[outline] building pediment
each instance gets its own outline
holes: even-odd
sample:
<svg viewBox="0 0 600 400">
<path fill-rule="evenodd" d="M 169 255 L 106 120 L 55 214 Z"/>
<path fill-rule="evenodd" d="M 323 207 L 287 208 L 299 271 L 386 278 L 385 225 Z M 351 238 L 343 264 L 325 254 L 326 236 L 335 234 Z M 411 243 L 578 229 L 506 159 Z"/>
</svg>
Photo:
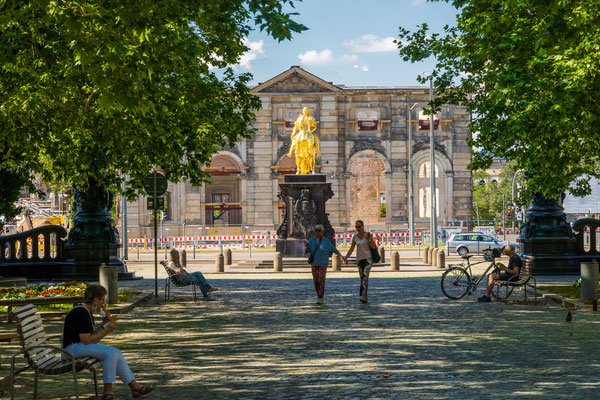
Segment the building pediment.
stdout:
<svg viewBox="0 0 600 400">
<path fill-rule="evenodd" d="M 336 93 L 341 92 L 341 88 L 323 80 L 320 78 L 306 71 L 300 67 L 295 66 L 264 83 L 260 84 L 256 87 L 252 89 L 252 93 L 256 94 L 269 93 Z"/>
</svg>

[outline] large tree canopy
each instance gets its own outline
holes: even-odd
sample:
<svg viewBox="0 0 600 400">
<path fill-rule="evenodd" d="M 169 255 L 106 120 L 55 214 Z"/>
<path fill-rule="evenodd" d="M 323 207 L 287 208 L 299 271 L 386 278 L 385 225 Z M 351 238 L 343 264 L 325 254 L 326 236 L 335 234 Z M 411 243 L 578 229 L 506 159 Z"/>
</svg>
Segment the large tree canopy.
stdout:
<svg viewBox="0 0 600 400">
<path fill-rule="evenodd" d="M 260 104 L 259 100 L 248 91 L 249 74 L 236 74 L 233 66 L 247 49 L 243 41 L 254 25 L 280 41 L 307 28 L 291 20 L 296 13 L 285 12 L 285 8 L 293 7 L 292 0 L 102 0 L 0 0 L 0 155 L 0 170 L 10 168 L 41 173 L 44 180 L 69 182 L 83 189 L 92 178 L 106 187 L 118 190 L 122 174 L 129 174 L 129 194 L 141 189 L 144 178 L 154 166 L 161 167 L 171 181 L 187 178 L 197 186 L 207 177 L 201 170 L 215 152 L 249 134 L 249 127 Z"/>
<path fill-rule="evenodd" d="M 527 184 L 527 194 L 538 193 L 555 197 L 557 192 L 567 190 L 576 195 L 583 195 L 590 192 L 587 176 L 600 176 L 596 161 L 600 152 L 600 103 L 596 100 L 600 87 L 600 8 L 597 1 L 445 0 L 457 7 L 456 25 L 445 29 L 445 34 L 432 34 L 424 24 L 412 32 L 400 27 L 399 49 L 404 60 L 419 61 L 431 56 L 436 57 L 435 85 L 443 95 L 436 103 L 464 104 L 473 115 L 471 127 L 474 136 L 470 143 L 474 155 L 471 169 L 484 169 L 490 165 L 494 156 L 516 161 L 518 167 L 534 174 Z"/>
</svg>

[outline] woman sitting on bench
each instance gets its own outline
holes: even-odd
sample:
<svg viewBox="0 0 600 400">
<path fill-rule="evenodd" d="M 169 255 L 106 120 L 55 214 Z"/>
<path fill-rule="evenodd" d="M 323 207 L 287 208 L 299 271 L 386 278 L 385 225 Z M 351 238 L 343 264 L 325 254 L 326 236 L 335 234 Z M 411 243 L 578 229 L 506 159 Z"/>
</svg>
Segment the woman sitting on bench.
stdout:
<svg viewBox="0 0 600 400">
<path fill-rule="evenodd" d="M 189 273 L 181 266 L 179 253 L 177 249 L 172 249 L 169 256 L 169 260 L 167 267 L 171 272 L 173 274 L 178 275 L 178 280 L 187 285 L 188 285 L 194 282 L 198 285 L 203 294 L 205 300 L 210 300 L 209 292 L 217 291 L 218 289 L 210 286 L 201 272 L 197 272 Z"/>
<path fill-rule="evenodd" d="M 92 356 L 103 361 L 103 374 L 104 390 L 102 400 L 117 400 L 113 394 L 113 384 L 115 383 L 117 373 L 124 383 L 128 384 L 131 389 L 133 397 L 139 397 L 152 391 L 154 386 L 143 386 L 137 382 L 120 350 L 99 343 L 101 339 L 116 328 L 116 318 L 111 318 L 109 314 L 104 316 L 102 325 L 95 328 L 92 313 L 102 310 L 105 303 L 106 290 L 102 285 L 93 284 L 87 286 L 84 296 L 84 303 L 76 306 L 66 315 L 63 334 L 63 348 L 76 357 Z"/>
</svg>

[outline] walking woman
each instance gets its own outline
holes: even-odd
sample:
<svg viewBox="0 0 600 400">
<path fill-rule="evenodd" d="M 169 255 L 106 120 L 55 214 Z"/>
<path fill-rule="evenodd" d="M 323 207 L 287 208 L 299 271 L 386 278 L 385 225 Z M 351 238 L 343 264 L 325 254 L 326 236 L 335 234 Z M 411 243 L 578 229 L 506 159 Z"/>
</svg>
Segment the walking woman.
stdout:
<svg viewBox="0 0 600 400">
<path fill-rule="evenodd" d="M 355 246 L 357 249 L 357 263 L 361 282 L 360 289 L 360 301 L 364 303 L 368 303 L 368 298 L 367 294 L 368 288 L 368 281 L 371 268 L 373 263 L 370 249 L 376 249 L 377 247 L 374 241 L 371 233 L 364 232 L 364 224 L 362 220 L 356 220 L 355 227 L 358 233 L 353 236 L 351 246 L 345 258 L 346 263 L 348 258 L 353 253 Z"/>
<path fill-rule="evenodd" d="M 331 253 L 335 253 L 341 256 L 340 252 L 335 247 L 333 243 L 328 238 L 324 237 L 324 229 L 323 225 L 319 224 L 315 226 L 315 235 L 311 237 L 306 245 L 306 253 L 310 253 L 312 256 L 312 262 L 311 262 L 314 284 L 318 299 L 317 300 L 317 304 L 323 304 L 323 300 L 327 267 L 329 263 L 329 258 Z"/>
</svg>

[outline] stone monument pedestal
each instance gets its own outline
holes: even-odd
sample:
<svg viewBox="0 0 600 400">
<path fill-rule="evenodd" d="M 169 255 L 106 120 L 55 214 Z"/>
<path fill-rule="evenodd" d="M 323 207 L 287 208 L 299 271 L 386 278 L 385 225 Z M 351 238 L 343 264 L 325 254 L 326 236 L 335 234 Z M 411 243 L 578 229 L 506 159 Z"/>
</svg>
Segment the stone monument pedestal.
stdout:
<svg viewBox="0 0 600 400">
<path fill-rule="evenodd" d="M 526 213 L 526 221 L 521 230 L 521 234 L 518 240 L 520 244 L 520 253 L 526 255 L 535 257 L 534 275 L 546 275 L 579 274 L 579 267 L 580 257 L 577 253 L 577 245 L 575 235 L 566 220 L 566 215 L 562 206 L 562 196 L 558 199 L 549 199 L 539 196 L 535 196 Z"/>
<path fill-rule="evenodd" d="M 85 190 L 75 190 L 74 195 L 75 217 L 65 245 L 66 262 L 62 263 L 60 273 L 53 278 L 65 279 L 98 280 L 100 264 L 117 267 L 118 272 L 122 274 L 127 272 L 126 267 L 122 261 L 118 258 L 120 245 L 111 210 L 114 202 L 114 195 L 102 187 L 94 180 L 90 180 L 90 186 Z"/>
<path fill-rule="evenodd" d="M 309 257 L 305 250 L 305 245 L 310 237 L 314 235 L 314 227 L 318 224 L 323 225 L 325 229 L 324 236 L 328 238 L 334 243 L 334 231 L 328 219 L 325 204 L 334 194 L 331 188 L 331 183 L 326 183 L 326 175 L 320 174 L 310 174 L 308 175 L 286 175 L 284 183 L 280 184 L 279 199 L 285 203 L 285 209 L 283 221 L 277 231 L 276 250 L 283 258 L 298 257 Z"/>
</svg>

